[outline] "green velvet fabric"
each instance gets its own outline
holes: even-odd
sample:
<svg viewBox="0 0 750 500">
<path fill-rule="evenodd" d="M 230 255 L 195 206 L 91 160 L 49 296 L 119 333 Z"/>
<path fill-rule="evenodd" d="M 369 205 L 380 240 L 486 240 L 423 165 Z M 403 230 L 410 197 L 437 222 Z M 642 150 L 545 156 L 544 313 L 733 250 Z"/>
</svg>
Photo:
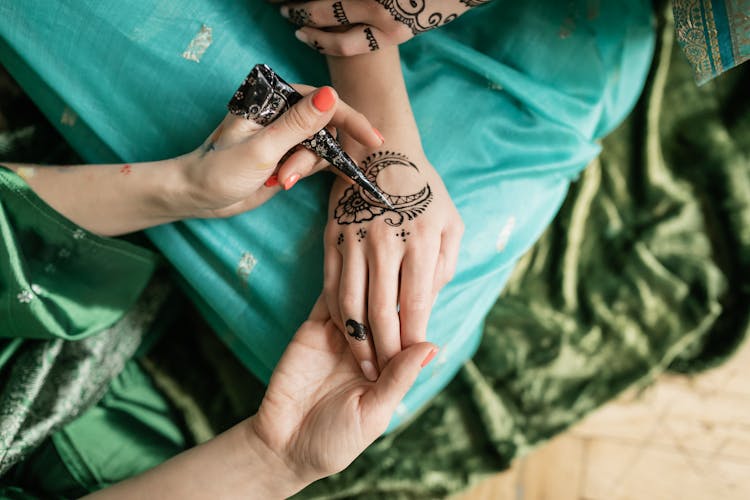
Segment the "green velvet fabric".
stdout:
<svg viewBox="0 0 750 500">
<path fill-rule="evenodd" d="M 448 495 L 508 466 L 510 462 L 565 429 L 628 387 L 646 385 L 665 370 L 691 372 L 722 362 L 745 339 L 750 315 L 750 182 L 750 71 L 743 66 L 699 88 L 694 84 L 689 66 L 673 42 L 673 30 L 667 22 L 661 32 L 656 59 L 644 96 L 628 121 L 604 141 L 603 154 L 576 181 L 557 219 L 521 262 L 487 320 L 483 341 L 475 358 L 464 366 L 449 386 L 409 425 L 375 443 L 344 472 L 309 486 L 298 498 L 433 498 Z M 181 442 L 179 430 L 184 430 L 194 442 L 201 442 L 255 411 L 264 391 L 200 319 L 198 311 L 186 309 L 141 363 L 150 376 L 142 378 L 171 402 L 178 419 L 152 421 L 132 411 L 129 425 L 112 425 L 98 444 L 101 449 L 128 443 L 142 454 L 143 464 L 163 458 L 191 441 Z M 46 483 L 41 496 L 61 494 L 49 481 L 51 473 L 60 487 L 85 489 L 93 486 L 75 475 L 75 463 L 60 457 L 61 446 L 43 447 L 3 480 L 7 497 L 26 498 L 20 486 Z M 104 419 L 125 407 L 106 405 L 107 398 L 91 410 Z M 77 450 L 92 459 L 110 452 L 79 442 Z M 160 415 L 173 415 L 158 405 Z M 50 442 L 59 445 L 59 433 Z M 163 443 L 150 448 L 143 443 Z"/>
</svg>

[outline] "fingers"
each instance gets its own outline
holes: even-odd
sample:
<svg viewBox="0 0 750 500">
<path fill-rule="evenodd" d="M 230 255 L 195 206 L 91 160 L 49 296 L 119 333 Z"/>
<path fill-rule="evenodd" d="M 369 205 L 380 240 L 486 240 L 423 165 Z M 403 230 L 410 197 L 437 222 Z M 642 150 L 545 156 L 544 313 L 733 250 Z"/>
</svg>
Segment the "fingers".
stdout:
<svg viewBox="0 0 750 500">
<path fill-rule="evenodd" d="M 462 224 L 457 226 L 447 228 L 442 235 L 439 261 L 435 276 L 434 291 L 435 295 L 449 282 L 452 280 L 455 273 L 460 249 L 460 244 L 464 229 Z"/>
<path fill-rule="evenodd" d="M 401 339 L 403 348 L 419 342 L 423 342 L 426 337 L 426 329 L 434 299 L 433 288 L 433 279 L 437 264 L 439 252 L 439 241 L 419 248 L 413 248 L 407 251 L 401 267 L 401 286 L 399 299 L 400 311 Z"/>
<path fill-rule="evenodd" d="M 327 165 L 327 162 L 323 161 L 311 151 L 301 146 L 295 151 L 284 161 L 279 166 L 277 174 L 278 181 L 285 190 L 289 190 L 301 179 L 313 174 Z"/>
<path fill-rule="evenodd" d="M 311 94 L 306 96 L 271 124 L 259 131 L 255 136 L 249 153 L 275 163 L 290 149 L 327 126 L 334 114 L 339 99 L 334 89 L 326 86 Z"/>
<path fill-rule="evenodd" d="M 339 304 L 341 315 L 341 320 L 344 326 L 346 338 L 350 345 L 353 354 L 367 379 L 373 381 L 379 376 L 369 327 L 367 323 L 366 314 L 367 267 L 364 255 L 356 250 L 347 253 L 343 263 L 339 288 Z"/>
<path fill-rule="evenodd" d="M 370 122 L 365 115 L 355 110 L 343 101 L 339 101 L 337 108 L 333 118 L 331 122 L 337 129 L 368 148 L 376 148 L 381 146 L 386 141 L 382 135 Z"/>
<path fill-rule="evenodd" d="M 281 6 L 280 11 L 281 15 L 297 26 L 311 26 L 323 28 L 342 26 L 364 22 L 372 15 L 367 6 L 364 2 L 352 2 L 348 0 L 316 0 L 302 3 L 297 3 Z"/>
<path fill-rule="evenodd" d="M 321 294 L 316 301 L 311 311 L 308 319 L 312 321 L 317 321 L 324 322 L 330 318 L 330 314 L 323 294 Z"/>
<path fill-rule="evenodd" d="M 435 355 L 438 351 L 437 347 L 429 343 L 419 343 L 408 348 L 398 354 L 387 364 L 378 380 L 370 390 L 361 397 L 361 416 L 363 424 L 363 428 L 370 432 L 373 439 L 383 432 L 400 402 L 414 383 L 420 371 Z"/>
<path fill-rule="evenodd" d="M 335 56 L 352 56 L 378 50 L 383 46 L 395 44 L 388 35 L 376 27 L 367 25 L 354 25 L 350 29 L 340 32 L 330 32 L 306 26 L 296 31 L 295 36 L 302 42 L 323 54 Z"/>
<path fill-rule="evenodd" d="M 339 291 L 342 267 L 342 257 L 338 250 L 334 249 L 330 249 L 325 252 L 324 261 L 324 294 L 326 301 L 332 320 L 339 330 L 345 331 L 344 326 L 341 320 L 341 314 L 339 306 Z"/>
<path fill-rule="evenodd" d="M 369 273 L 368 306 L 368 317 L 371 329 L 377 334 L 372 336 L 379 367 L 383 368 L 391 358 L 401 351 L 401 345 L 400 326 L 398 312 L 398 266 L 390 262 L 386 262 L 376 257 L 371 261 Z"/>
</svg>

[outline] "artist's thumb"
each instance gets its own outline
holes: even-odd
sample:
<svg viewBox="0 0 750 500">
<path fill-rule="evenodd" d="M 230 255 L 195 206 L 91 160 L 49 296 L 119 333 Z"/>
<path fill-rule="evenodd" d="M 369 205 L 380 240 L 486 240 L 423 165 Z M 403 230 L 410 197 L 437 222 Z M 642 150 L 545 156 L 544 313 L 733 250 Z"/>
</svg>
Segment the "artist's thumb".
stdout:
<svg viewBox="0 0 750 500">
<path fill-rule="evenodd" d="M 325 127 L 333 117 L 339 99 L 334 89 L 329 86 L 325 86 L 308 95 L 294 105 L 286 112 L 279 117 L 276 121 L 259 132 L 256 138 L 262 141 L 270 141 L 279 153 L 279 157 L 287 151 L 313 135 Z"/>
<path fill-rule="evenodd" d="M 391 358 L 382 371 L 378 379 L 369 391 L 363 395 L 361 401 L 362 421 L 366 427 L 365 432 L 370 433 L 370 437 L 374 439 L 384 432 L 390 420 L 398 405 L 412 386 L 423 367 L 429 363 L 438 351 L 436 346 L 427 342 L 423 342 L 410 346 Z"/>
</svg>

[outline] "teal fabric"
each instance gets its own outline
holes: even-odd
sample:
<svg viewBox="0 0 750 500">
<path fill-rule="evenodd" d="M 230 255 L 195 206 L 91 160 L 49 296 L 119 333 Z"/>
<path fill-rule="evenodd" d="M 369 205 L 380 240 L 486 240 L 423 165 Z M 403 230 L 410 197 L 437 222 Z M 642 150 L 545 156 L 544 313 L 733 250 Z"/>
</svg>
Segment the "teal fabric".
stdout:
<svg viewBox="0 0 750 500">
<path fill-rule="evenodd" d="M 750 59 L 750 0 L 674 0 L 674 14 L 677 39 L 693 68 L 697 82 L 703 83 Z"/>
<path fill-rule="evenodd" d="M 652 5 L 646 0 L 610 0 L 593 12 L 588 1 L 530 3 L 495 0 L 445 27 L 418 37 L 402 47 L 404 72 L 427 155 L 438 168 L 466 224 L 456 277 L 437 298 L 427 337 L 442 347 L 439 358 L 425 369 L 399 409 L 390 428 L 402 423 L 441 389 L 477 348 L 485 315 L 495 301 L 518 258 L 532 245 L 558 210 L 571 181 L 599 152 L 598 140 L 624 118 L 639 95 L 653 51 Z M 294 40 L 291 29 L 271 4 L 230 0 L 192 0 L 165 2 L 82 1 L 65 3 L 28 0 L 0 6 L 0 60 L 83 157 L 90 162 L 148 160 L 184 153 L 200 143 L 225 113 L 225 103 L 253 64 L 265 61 L 290 81 L 325 84 L 325 60 Z M 239 359 L 262 380 L 267 380 L 287 342 L 306 315 L 322 287 L 322 239 L 330 179 L 321 174 L 280 195 L 258 210 L 225 220 L 191 220 L 154 229 L 148 235 L 184 276 L 219 334 Z M 203 26 L 211 29 L 212 42 L 198 62 L 180 56 Z"/>
</svg>

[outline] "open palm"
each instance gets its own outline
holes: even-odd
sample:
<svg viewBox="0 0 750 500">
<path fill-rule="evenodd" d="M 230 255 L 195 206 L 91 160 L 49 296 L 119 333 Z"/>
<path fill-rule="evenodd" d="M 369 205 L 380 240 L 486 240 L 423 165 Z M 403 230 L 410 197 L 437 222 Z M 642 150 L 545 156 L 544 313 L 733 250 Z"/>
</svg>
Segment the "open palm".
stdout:
<svg viewBox="0 0 750 500">
<path fill-rule="evenodd" d="M 363 375 L 344 337 L 334 326 L 324 300 L 319 299 L 308 320 L 300 328 L 290 343 L 275 370 L 256 419 L 263 440 L 282 457 L 289 467 L 300 477 L 311 481 L 341 471 L 385 430 L 396 407 L 414 382 L 424 362 L 435 348 L 431 343 L 416 344 L 398 354 L 389 362 L 376 382 L 370 382 Z"/>
</svg>

